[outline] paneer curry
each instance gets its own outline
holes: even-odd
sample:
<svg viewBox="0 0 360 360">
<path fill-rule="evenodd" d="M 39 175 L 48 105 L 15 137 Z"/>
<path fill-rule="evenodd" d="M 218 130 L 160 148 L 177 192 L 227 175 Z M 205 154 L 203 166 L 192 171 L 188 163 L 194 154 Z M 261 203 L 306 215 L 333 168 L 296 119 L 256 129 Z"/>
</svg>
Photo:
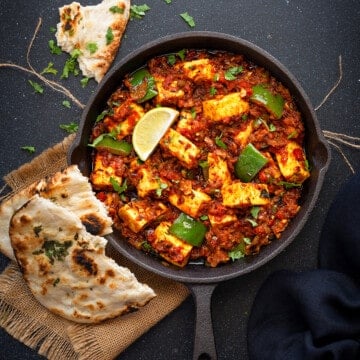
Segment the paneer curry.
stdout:
<svg viewBox="0 0 360 360">
<path fill-rule="evenodd" d="M 145 66 L 119 80 L 119 87 L 109 98 L 106 109 L 99 115 L 93 128 L 89 144 L 93 149 L 93 164 L 90 180 L 98 198 L 105 203 L 123 239 L 138 249 L 178 267 L 185 267 L 190 261 L 213 267 L 255 254 L 272 241 L 281 241 L 281 234 L 300 209 L 300 198 L 304 181 L 310 176 L 309 167 L 303 145 L 305 131 L 301 116 L 289 91 L 265 69 L 237 54 L 186 49 L 175 53 L 156 57 L 147 62 Z M 157 107 L 169 107 L 179 111 L 179 116 L 162 138 L 148 159 L 141 162 L 132 146 L 132 132 L 138 121 L 150 110 Z"/>
</svg>

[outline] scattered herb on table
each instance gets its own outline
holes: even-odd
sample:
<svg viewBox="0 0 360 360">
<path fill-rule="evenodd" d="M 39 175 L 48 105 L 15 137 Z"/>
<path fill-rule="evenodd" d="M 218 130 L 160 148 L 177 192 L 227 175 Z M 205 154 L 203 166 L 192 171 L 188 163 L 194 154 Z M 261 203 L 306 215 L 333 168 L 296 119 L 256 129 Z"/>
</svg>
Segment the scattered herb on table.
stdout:
<svg viewBox="0 0 360 360">
<path fill-rule="evenodd" d="M 79 49 L 75 49 L 70 53 L 70 57 L 66 60 L 61 77 L 67 79 L 72 72 L 76 77 L 79 73 L 79 69 L 77 65 L 77 58 L 81 55 L 81 51 Z"/>
<path fill-rule="evenodd" d="M 80 81 L 81 86 L 84 88 L 87 86 L 90 79 L 89 77 L 83 77 Z"/>
<path fill-rule="evenodd" d="M 71 108 L 71 104 L 70 101 L 66 100 L 65 99 L 62 103 L 63 106 L 70 109 Z"/>
<path fill-rule="evenodd" d="M 31 80 L 28 80 L 33 89 L 34 89 L 35 93 L 43 94 L 44 90 L 42 86 L 38 83 Z"/>
<path fill-rule="evenodd" d="M 142 4 L 144 5 L 131 5 L 130 10 L 130 19 L 141 19 L 145 16 L 146 12 L 150 10 L 150 7 L 146 4 Z"/>
<path fill-rule="evenodd" d="M 34 146 L 22 146 L 21 149 L 26 151 L 30 153 L 34 153 L 36 150 Z"/>
<path fill-rule="evenodd" d="M 78 128 L 78 124 L 74 123 L 76 122 L 72 122 L 68 124 L 62 124 L 58 126 L 63 130 L 64 130 L 69 133 L 73 133 L 77 132 Z"/>
<path fill-rule="evenodd" d="M 56 45 L 55 40 L 51 39 L 48 43 L 50 50 L 51 53 L 56 55 L 60 55 L 62 52 L 61 48 Z"/>
<path fill-rule="evenodd" d="M 194 26 L 195 28 L 195 22 L 192 16 L 189 15 L 188 12 L 186 12 L 181 14 L 180 15 L 180 16 L 189 26 L 193 28 Z"/>
<path fill-rule="evenodd" d="M 54 66 L 53 62 L 49 62 L 47 66 L 44 68 L 40 74 L 42 75 L 45 74 L 52 74 L 56 75 L 58 71 L 52 66 Z"/>
</svg>

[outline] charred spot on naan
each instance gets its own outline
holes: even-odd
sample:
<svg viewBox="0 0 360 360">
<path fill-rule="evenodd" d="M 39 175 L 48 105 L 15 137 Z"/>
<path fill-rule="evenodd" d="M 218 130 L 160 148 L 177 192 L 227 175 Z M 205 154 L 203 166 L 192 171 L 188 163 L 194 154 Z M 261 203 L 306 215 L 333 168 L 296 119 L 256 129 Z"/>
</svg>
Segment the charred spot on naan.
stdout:
<svg viewBox="0 0 360 360">
<path fill-rule="evenodd" d="M 89 250 L 80 248 L 77 248 L 73 250 L 72 255 L 73 271 L 79 272 L 83 274 L 85 275 L 83 276 L 96 276 L 98 273 L 98 268 L 96 263 L 93 258 L 88 255 Z"/>
<path fill-rule="evenodd" d="M 80 219 L 82 223 L 85 227 L 88 232 L 94 235 L 98 235 L 103 233 L 106 227 L 106 223 L 104 222 L 103 218 L 98 216 L 99 215 L 92 213 L 94 214 L 86 214 L 80 218 Z"/>
</svg>

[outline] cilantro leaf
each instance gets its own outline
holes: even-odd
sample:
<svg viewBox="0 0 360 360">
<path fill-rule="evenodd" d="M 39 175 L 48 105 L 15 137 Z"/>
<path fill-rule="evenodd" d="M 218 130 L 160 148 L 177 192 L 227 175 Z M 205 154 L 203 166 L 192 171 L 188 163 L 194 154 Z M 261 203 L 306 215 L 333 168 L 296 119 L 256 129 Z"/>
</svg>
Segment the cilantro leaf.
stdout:
<svg viewBox="0 0 360 360">
<path fill-rule="evenodd" d="M 113 6 L 109 8 L 109 11 L 115 14 L 117 13 L 122 14 L 124 13 L 124 8 L 122 8 L 118 6 Z"/>
<path fill-rule="evenodd" d="M 64 130 L 69 133 L 73 133 L 77 132 L 78 128 L 78 124 L 77 124 L 73 122 L 72 122 L 68 124 L 62 124 L 58 126 L 63 130 Z"/>
<path fill-rule="evenodd" d="M 89 77 L 83 77 L 80 81 L 82 87 L 85 88 L 87 86 L 90 79 Z"/>
<path fill-rule="evenodd" d="M 232 67 L 225 72 L 225 79 L 231 81 L 236 79 L 236 75 L 237 75 L 243 71 L 243 67 L 241 66 L 234 66 L 236 67 Z"/>
<path fill-rule="evenodd" d="M 185 13 L 180 14 L 180 16 L 189 26 L 193 28 L 194 26 L 195 28 L 195 22 L 192 16 L 189 15 L 188 12 L 183 12 Z"/>
<path fill-rule="evenodd" d="M 89 54 L 94 54 L 98 49 L 98 47 L 96 43 L 95 42 L 91 42 L 86 44 L 86 49 L 91 53 Z"/>
<path fill-rule="evenodd" d="M 36 150 L 34 146 L 22 146 L 21 149 L 29 152 L 30 153 L 34 153 Z"/>
<path fill-rule="evenodd" d="M 66 100 L 65 99 L 62 103 L 63 106 L 67 108 L 71 108 L 71 104 L 70 101 Z"/>
<path fill-rule="evenodd" d="M 60 55 L 62 52 L 61 48 L 56 45 L 55 40 L 51 39 L 48 43 L 49 47 L 51 53 L 56 55 Z"/>
<path fill-rule="evenodd" d="M 79 70 L 77 66 L 77 58 L 82 54 L 80 50 L 79 49 L 75 49 L 70 53 L 70 57 L 66 60 L 61 77 L 67 79 L 69 76 L 69 74 L 73 73 L 75 76 L 79 74 Z"/>
<path fill-rule="evenodd" d="M 108 27 L 105 37 L 106 37 L 106 45 L 108 45 L 113 41 L 114 37 L 113 32 L 111 27 Z"/>
<path fill-rule="evenodd" d="M 241 258 L 245 257 L 245 246 L 244 242 L 241 242 L 230 251 L 228 253 L 229 256 L 232 261 L 234 261 Z"/>
<path fill-rule="evenodd" d="M 44 90 L 42 86 L 38 83 L 30 80 L 28 80 L 30 84 L 33 88 L 35 92 L 36 93 L 43 94 Z"/>
<path fill-rule="evenodd" d="M 130 19 L 142 19 L 145 15 L 146 11 L 150 11 L 150 7 L 146 4 L 142 4 L 144 5 L 131 5 L 130 10 Z"/>
<path fill-rule="evenodd" d="M 41 74 L 41 75 L 50 73 L 56 75 L 58 71 L 53 67 L 53 62 L 49 62 L 47 66 L 48 67 L 46 67 L 42 70 L 40 74 Z"/>
</svg>

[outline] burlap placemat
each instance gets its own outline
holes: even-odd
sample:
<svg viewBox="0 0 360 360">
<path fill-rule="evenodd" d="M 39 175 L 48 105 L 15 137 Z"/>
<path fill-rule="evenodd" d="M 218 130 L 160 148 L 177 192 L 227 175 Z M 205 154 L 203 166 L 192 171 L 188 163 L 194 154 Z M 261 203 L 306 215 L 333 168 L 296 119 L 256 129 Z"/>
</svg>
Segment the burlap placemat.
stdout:
<svg viewBox="0 0 360 360">
<path fill-rule="evenodd" d="M 146 283 L 153 288 L 157 295 L 149 304 L 137 311 L 97 325 L 86 325 L 73 323 L 51 313 L 36 301 L 32 295 L 22 277 L 17 264 L 11 263 L 0 276 L 0 324 L 9 334 L 49 359 L 85 359 L 89 360 L 96 359 L 113 359 L 144 333 L 182 303 L 189 294 L 188 289 L 183 285 L 150 273 L 131 263 L 121 255 L 114 252 L 110 254 L 121 265 L 130 268 L 140 281 Z M 52 174 L 67 166 L 66 153 L 75 136 L 71 135 L 52 148 L 45 151 L 29 163 L 8 174 L 4 179 L 14 192 L 16 192 L 44 176 Z"/>
</svg>

